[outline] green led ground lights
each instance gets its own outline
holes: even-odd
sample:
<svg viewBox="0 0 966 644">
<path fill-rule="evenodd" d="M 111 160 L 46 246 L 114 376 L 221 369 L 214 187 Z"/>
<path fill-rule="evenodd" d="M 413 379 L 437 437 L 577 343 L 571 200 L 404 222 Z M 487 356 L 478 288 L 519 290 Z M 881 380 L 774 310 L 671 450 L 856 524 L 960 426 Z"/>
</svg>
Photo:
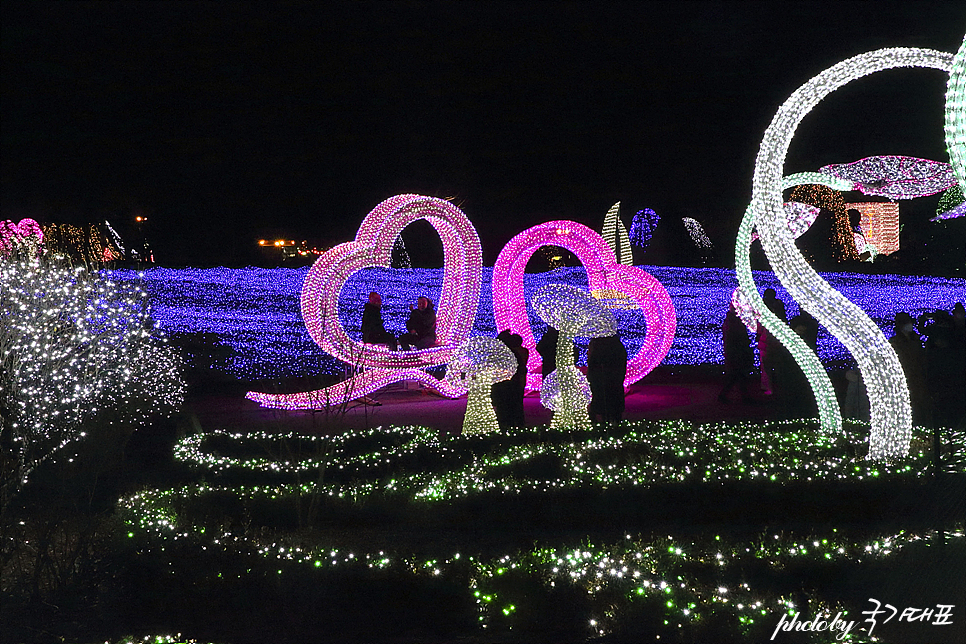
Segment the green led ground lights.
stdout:
<svg viewBox="0 0 966 644">
<path fill-rule="evenodd" d="M 952 168 L 962 190 L 966 193 L 966 37 L 964 41 L 954 58 L 947 86 L 945 113 L 945 138 Z"/>
<path fill-rule="evenodd" d="M 764 303 L 755 285 L 750 260 L 750 253 L 755 221 L 754 209 L 749 205 L 739 228 L 736 245 L 736 273 L 740 289 L 762 323 L 789 351 L 806 376 L 816 398 L 820 422 L 823 428 L 834 431 L 842 430 L 842 419 L 834 388 L 824 367 L 813 350 L 785 322 L 780 320 Z M 800 185 L 821 184 L 836 190 L 851 190 L 852 184 L 848 181 L 819 173 L 800 173 L 783 178 L 782 190 Z"/>
<path fill-rule="evenodd" d="M 442 579 L 461 584 L 477 606 L 482 627 L 513 628 L 521 614 L 533 609 L 533 588 L 567 588 L 587 598 L 588 634 L 603 634 L 620 625 L 639 602 L 660 599 L 665 627 L 689 628 L 714 615 L 732 615 L 749 638 L 763 623 L 773 628 L 778 615 L 793 609 L 798 599 L 741 579 L 740 571 L 766 563 L 770 571 L 819 562 L 882 560 L 908 544 L 932 540 L 932 533 L 824 529 L 818 533 L 762 531 L 757 537 L 710 536 L 696 540 L 658 534 L 635 533 L 595 543 L 571 537 L 486 556 L 447 544 L 379 549 L 363 536 L 316 537 L 250 526 L 228 514 L 206 526 L 191 519 L 197 510 L 229 495 L 241 502 L 224 506 L 247 516 L 257 508 L 291 507 L 292 500 L 315 486 L 272 483 L 261 485 L 192 484 L 163 490 L 144 490 L 118 501 L 133 544 L 142 554 L 192 546 L 218 554 L 210 577 L 228 575 L 221 553 L 248 557 L 248 566 L 231 566 L 231 574 L 277 574 L 280 581 L 299 566 L 325 571 L 398 570 L 419 579 Z M 350 437 L 306 437 L 310 442 L 329 443 L 325 458 L 329 465 L 362 466 L 340 483 L 321 485 L 316 490 L 343 503 L 374 501 L 394 504 L 405 497 L 426 507 L 474 494 L 492 504 L 530 490 L 552 492 L 576 486 L 619 494 L 622 487 L 676 482 L 757 481 L 768 486 L 794 480 L 924 479 L 933 463 L 925 445 L 911 458 L 887 464 L 849 458 L 846 443 L 869 428 L 866 423 L 845 422 L 845 436 L 825 432 L 813 422 L 720 424 L 703 427 L 675 421 L 627 424 L 617 433 L 603 428 L 554 430 L 535 428 L 435 441 L 419 428 L 388 428 L 355 433 Z M 230 470 L 267 473 L 266 480 L 277 481 L 279 473 L 299 470 L 297 463 L 224 456 L 228 453 L 265 453 L 257 447 L 278 437 L 217 433 L 223 441 L 215 445 L 183 438 L 177 457 L 215 475 Z M 566 474 L 555 480 L 527 478 L 505 466 L 552 452 L 561 456 Z M 427 454 L 438 451 L 446 468 L 438 473 L 424 472 Z M 962 526 L 958 523 L 945 538 L 963 540 Z M 826 602 L 812 595 L 808 607 L 814 611 Z M 949 444 L 962 446 L 963 434 L 955 431 Z M 636 463 L 628 462 L 627 454 L 649 455 Z M 404 432 L 398 451 L 389 447 Z M 494 468 L 502 468 L 506 475 L 494 477 Z"/>
<path fill-rule="evenodd" d="M 953 55 L 932 50 L 908 48 L 889 48 L 866 53 L 838 63 L 807 82 L 792 94 L 779 109 L 765 133 L 756 161 L 750 210 L 767 257 L 777 277 L 792 297 L 821 323 L 851 352 L 861 370 L 869 395 L 871 410 L 871 429 L 868 458 L 878 460 L 908 454 L 911 438 L 911 408 L 908 390 L 902 371 L 898 358 L 880 330 L 861 309 L 832 288 L 810 267 L 796 247 L 786 225 L 782 194 L 783 163 L 798 124 L 826 95 L 854 80 L 879 71 L 900 67 L 922 67 L 950 71 Z M 767 329 L 777 336 L 781 331 L 776 319 L 762 316 Z M 818 380 L 813 366 L 802 365 L 811 383 Z M 832 421 L 827 410 L 830 401 L 823 401 L 818 406 L 827 408 L 823 420 Z M 748 241 L 743 239 L 738 241 L 742 249 L 747 248 Z M 750 292 L 755 307 L 760 306 Z"/>
</svg>

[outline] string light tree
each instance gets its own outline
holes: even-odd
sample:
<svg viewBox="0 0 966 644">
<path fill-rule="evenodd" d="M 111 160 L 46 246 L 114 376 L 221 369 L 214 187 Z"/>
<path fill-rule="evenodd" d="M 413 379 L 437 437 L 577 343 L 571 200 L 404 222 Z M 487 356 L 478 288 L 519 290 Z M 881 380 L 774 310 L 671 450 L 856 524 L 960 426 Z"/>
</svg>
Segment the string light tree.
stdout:
<svg viewBox="0 0 966 644">
<path fill-rule="evenodd" d="M 535 293 L 531 301 L 533 308 L 544 322 L 560 331 L 556 349 L 556 370 L 548 375 L 540 390 L 541 403 L 554 412 L 550 425 L 551 429 L 570 427 L 578 429 L 587 429 L 591 427 L 587 406 L 592 398 L 588 380 L 575 366 L 573 347 L 575 337 L 603 337 L 613 335 L 617 332 L 617 325 L 613 313 L 592 296 L 579 288 L 562 284 L 548 284 Z"/>
<path fill-rule="evenodd" d="M 95 432 L 95 418 L 132 428 L 159 415 L 169 415 L 182 405 L 185 391 L 179 354 L 155 334 L 145 292 L 134 284 L 117 282 L 81 267 L 74 267 L 43 248 L 43 236 L 36 224 L 23 221 L 16 225 L 3 221 L 0 248 L 0 389 L 0 440 L 3 454 L 0 476 L 0 508 L 4 508 L 17 496 L 37 468 Z"/>
<path fill-rule="evenodd" d="M 796 247 L 787 225 L 782 200 L 784 160 L 798 123 L 828 94 L 851 81 L 879 71 L 900 67 L 923 67 L 951 71 L 946 100 L 946 138 L 957 179 L 962 183 L 966 177 L 963 164 L 966 157 L 965 106 L 963 102 L 965 41 L 954 62 L 952 55 L 937 51 L 911 48 L 892 48 L 877 50 L 842 61 L 810 80 L 793 93 L 779 109 L 765 133 L 756 161 L 751 202 L 740 227 L 736 245 L 736 271 L 741 285 L 766 326 L 790 351 L 805 371 L 814 392 L 819 378 L 806 367 L 803 355 L 787 343 L 787 327 L 768 311 L 754 286 L 747 252 L 753 228 L 757 227 L 763 247 L 776 275 L 792 297 L 845 345 L 856 359 L 868 389 L 871 406 L 871 429 L 868 458 L 878 460 L 907 455 L 911 440 L 911 412 L 908 389 L 897 357 L 879 329 L 862 310 L 828 285 L 806 262 Z M 841 420 L 837 408 L 831 413 L 834 400 L 823 400 L 821 394 L 818 401 L 822 425 L 841 431 Z"/>
<path fill-rule="evenodd" d="M 462 433 L 466 435 L 482 434 L 498 431 L 499 425 L 492 401 L 491 392 L 493 384 L 507 380 L 513 376 L 517 368 L 517 358 L 503 342 L 494 338 L 477 336 L 465 340 L 456 351 L 447 368 L 446 379 L 452 386 L 467 390 L 467 402 Z"/>
</svg>

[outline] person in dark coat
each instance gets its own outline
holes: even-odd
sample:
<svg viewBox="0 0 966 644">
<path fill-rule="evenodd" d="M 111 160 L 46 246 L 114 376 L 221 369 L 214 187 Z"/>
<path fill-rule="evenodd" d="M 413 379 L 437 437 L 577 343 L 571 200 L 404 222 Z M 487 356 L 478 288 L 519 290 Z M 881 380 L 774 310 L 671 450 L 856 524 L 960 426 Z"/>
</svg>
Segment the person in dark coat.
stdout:
<svg viewBox="0 0 966 644">
<path fill-rule="evenodd" d="M 728 395 L 733 387 L 738 385 L 744 402 L 750 402 L 754 400 L 750 391 L 753 380 L 752 373 L 754 369 L 754 354 L 747 329 L 735 310 L 731 305 L 722 326 L 723 345 L 725 360 L 725 384 L 718 397 L 719 403 L 728 403 Z"/>
<path fill-rule="evenodd" d="M 756 334 L 760 365 L 760 389 L 767 395 L 771 395 L 773 391 L 772 375 L 774 370 L 773 352 L 771 350 L 777 342 L 762 323 L 758 323 Z M 763 300 L 767 308 L 779 318 L 782 322 L 786 322 L 786 308 L 784 302 L 778 298 L 774 289 L 769 288 L 764 291 Z"/>
<path fill-rule="evenodd" d="M 548 327 L 547 330 L 536 345 L 536 349 L 541 358 L 541 374 L 544 379 L 556 369 L 556 349 L 559 338 L 559 331 L 553 327 Z"/>
<path fill-rule="evenodd" d="M 592 394 L 589 410 L 591 420 L 596 422 L 599 415 L 603 423 L 614 424 L 620 423 L 625 407 L 625 398 L 624 381 L 627 369 L 627 351 L 617 334 L 611 336 L 592 338 L 588 344 L 587 365 L 587 376 Z"/>
<path fill-rule="evenodd" d="M 529 350 L 523 346 L 522 336 L 504 330 L 496 337 L 509 348 L 516 358 L 517 362 L 517 368 L 513 376 L 508 380 L 499 382 L 492 385 L 491 397 L 501 430 L 512 427 L 525 427 L 524 398 L 527 375 L 527 364 L 529 357 Z"/>
<path fill-rule="evenodd" d="M 926 378 L 926 356 L 921 337 L 916 333 L 914 320 L 908 313 L 900 312 L 895 315 L 894 326 L 895 334 L 889 341 L 896 353 L 903 370 L 910 396 L 913 423 L 920 425 L 927 425 L 931 414 L 929 390 Z"/>
<path fill-rule="evenodd" d="M 404 350 L 419 349 L 425 349 L 435 346 L 437 341 L 436 330 L 436 316 L 432 301 L 424 296 L 417 298 L 417 307 L 410 305 L 411 311 L 407 324 L 407 333 L 400 336 L 399 342 Z"/>
<path fill-rule="evenodd" d="M 958 346 L 955 335 L 955 320 L 947 311 L 938 310 L 930 316 L 934 322 L 927 327 L 928 337 L 925 347 L 927 380 L 932 397 L 932 427 L 959 427 L 966 415 L 966 374 L 963 369 L 964 360 L 961 346 Z"/>
<path fill-rule="evenodd" d="M 394 334 L 388 332 L 385 328 L 381 310 L 382 298 L 378 292 L 369 292 L 369 300 L 364 306 L 361 326 L 363 342 L 371 344 L 386 344 L 392 350 L 397 350 L 397 340 Z"/>
</svg>

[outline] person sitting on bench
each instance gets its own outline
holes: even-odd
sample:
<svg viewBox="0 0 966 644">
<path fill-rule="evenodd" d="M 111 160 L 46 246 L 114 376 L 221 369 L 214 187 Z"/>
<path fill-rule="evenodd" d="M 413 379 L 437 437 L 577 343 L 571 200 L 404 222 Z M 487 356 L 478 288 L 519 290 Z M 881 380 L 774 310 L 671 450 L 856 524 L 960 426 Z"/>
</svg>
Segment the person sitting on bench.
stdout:
<svg viewBox="0 0 966 644">
<path fill-rule="evenodd" d="M 369 292 L 369 300 L 364 307 L 361 326 L 363 342 L 371 344 L 385 344 L 393 351 L 397 350 L 397 341 L 396 336 L 385 329 L 381 311 L 382 299 L 378 292 Z"/>
<path fill-rule="evenodd" d="M 407 333 L 399 336 L 399 342 L 403 350 L 424 349 L 436 346 L 437 341 L 436 332 L 436 316 L 432 301 L 424 295 L 418 298 L 416 308 L 410 305 L 411 311 L 407 324 Z"/>
</svg>

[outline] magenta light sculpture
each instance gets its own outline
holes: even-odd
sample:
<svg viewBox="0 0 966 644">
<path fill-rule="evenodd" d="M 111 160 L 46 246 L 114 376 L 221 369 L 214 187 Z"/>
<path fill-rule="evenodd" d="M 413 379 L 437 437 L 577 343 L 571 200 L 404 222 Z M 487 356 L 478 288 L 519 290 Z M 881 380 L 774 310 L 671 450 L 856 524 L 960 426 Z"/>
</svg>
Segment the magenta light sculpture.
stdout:
<svg viewBox="0 0 966 644">
<path fill-rule="evenodd" d="M 475 318 L 481 286 L 482 252 L 479 238 L 472 224 L 461 210 L 447 200 L 411 194 L 393 196 L 378 205 L 364 218 L 354 241 L 339 244 L 320 256 L 306 275 L 301 294 L 301 311 L 309 334 L 322 349 L 336 358 L 362 369 L 362 373 L 327 389 L 297 394 L 272 394 L 249 392 L 247 397 L 265 406 L 292 409 L 318 408 L 368 394 L 391 383 L 403 380 L 416 380 L 434 388 L 444 395 L 455 397 L 463 393 L 421 370 L 447 363 L 468 335 Z M 406 226 L 420 219 L 428 221 L 441 237 L 444 255 L 444 274 L 442 291 L 437 308 L 437 346 L 421 350 L 393 351 L 382 345 L 369 345 L 350 338 L 339 319 L 338 304 L 342 287 L 354 272 L 371 267 L 390 267 L 394 242 Z"/>
<path fill-rule="evenodd" d="M 5 255 L 13 249 L 15 245 L 28 244 L 31 248 L 38 249 L 43 241 L 43 233 L 41 228 L 35 220 L 29 218 L 25 218 L 16 223 L 11 220 L 0 221 L 0 255 Z"/>
<path fill-rule="evenodd" d="M 662 285 L 651 275 L 639 268 L 618 264 L 610 247 L 600 235 L 584 225 L 570 221 L 550 221 L 525 230 L 510 240 L 500 253 L 494 266 L 492 283 L 494 315 L 498 331 L 509 330 L 522 336 L 525 347 L 531 349 L 528 364 L 527 391 L 536 391 L 541 387 L 540 358 L 535 349 L 536 344 L 527 314 L 523 286 L 524 269 L 530 258 L 540 247 L 549 245 L 562 247 L 573 253 L 586 268 L 589 288 L 592 293 L 603 289 L 620 291 L 636 302 L 646 319 L 646 336 L 640 349 L 629 361 L 624 386 L 628 386 L 644 376 L 660 363 L 669 351 L 676 329 L 676 313 L 669 295 Z"/>
</svg>

